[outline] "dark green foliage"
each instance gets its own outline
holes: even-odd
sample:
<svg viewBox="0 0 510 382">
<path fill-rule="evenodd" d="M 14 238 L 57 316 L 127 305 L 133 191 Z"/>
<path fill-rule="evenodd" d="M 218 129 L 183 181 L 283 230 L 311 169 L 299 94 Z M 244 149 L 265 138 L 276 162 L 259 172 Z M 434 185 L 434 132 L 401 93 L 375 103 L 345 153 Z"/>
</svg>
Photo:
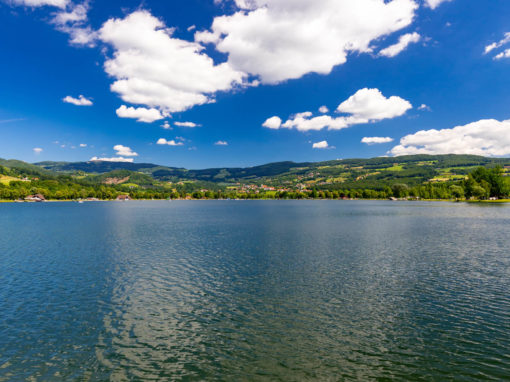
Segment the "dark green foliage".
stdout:
<svg viewBox="0 0 510 382">
<path fill-rule="evenodd" d="M 6 160 L 0 158 L 0 165 L 4 167 L 9 169 L 10 175 L 14 176 L 19 175 L 29 175 L 41 177 L 49 176 L 51 173 L 40 167 L 36 165 L 21 161 L 17 160 Z"/>
<path fill-rule="evenodd" d="M 463 187 L 459 185 L 454 185 L 450 186 L 450 192 L 452 196 L 456 199 L 463 199 L 465 196 L 465 191 Z"/>
<path fill-rule="evenodd" d="M 99 174 L 119 170 L 141 171 L 147 169 L 158 167 L 157 165 L 151 164 L 120 162 L 92 161 L 86 162 L 77 162 L 73 163 L 65 162 L 48 162 L 41 162 L 34 164 L 37 166 L 55 172 L 67 172 L 71 173 L 79 171 L 82 171 L 86 173 L 95 173 Z"/>
<path fill-rule="evenodd" d="M 473 197 L 483 199 L 490 197 L 500 198 L 507 197 L 510 192 L 509 182 L 505 179 L 503 169 L 499 166 L 488 169 L 484 167 L 479 167 L 468 175 L 468 178 L 462 183 L 467 197 Z"/>
<path fill-rule="evenodd" d="M 394 184 L 392 187 L 392 192 L 394 197 L 400 198 L 407 197 L 409 194 L 409 189 L 407 185 L 405 184 Z"/>
</svg>

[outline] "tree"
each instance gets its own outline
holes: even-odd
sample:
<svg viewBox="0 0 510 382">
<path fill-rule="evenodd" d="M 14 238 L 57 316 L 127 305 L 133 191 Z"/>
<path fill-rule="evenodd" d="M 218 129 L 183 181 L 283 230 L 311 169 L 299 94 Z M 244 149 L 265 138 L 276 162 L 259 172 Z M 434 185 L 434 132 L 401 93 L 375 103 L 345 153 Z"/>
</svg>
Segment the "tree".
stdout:
<svg viewBox="0 0 510 382">
<path fill-rule="evenodd" d="M 406 197 L 408 194 L 408 186 L 405 184 L 394 184 L 392 187 L 392 191 L 394 196 L 398 198 Z"/>
<path fill-rule="evenodd" d="M 464 189 L 462 186 L 456 185 L 452 185 L 450 188 L 451 195 L 455 198 L 458 199 L 463 199 L 465 194 Z"/>
<path fill-rule="evenodd" d="M 509 192 L 508 184 L 505 180 L 503 174 L 503 170 L 500 165 L 490 169 L 479 167 L 470 174 L 474 181 L 487 190 L 488 196 L 501 198 L 502 197 L 508 196 Z"/>
<path fill-rule="evenodd" d="M 465 196 L 468 198 L 476 196 L 475 195 L 475 187 L 479 186 L 475 179 L 474 179 L 472 174 L 469 174 L 467 178 L 463 183 L 463 187 L 465 192 Z"/>
<path fill-rule="evenodd" d="M 478 199 L 484 199 L 487 197 L 488 191 L 483 187 L 477 184 L 472 188 L 472 196 L 473 196 Z"/>
</svg>

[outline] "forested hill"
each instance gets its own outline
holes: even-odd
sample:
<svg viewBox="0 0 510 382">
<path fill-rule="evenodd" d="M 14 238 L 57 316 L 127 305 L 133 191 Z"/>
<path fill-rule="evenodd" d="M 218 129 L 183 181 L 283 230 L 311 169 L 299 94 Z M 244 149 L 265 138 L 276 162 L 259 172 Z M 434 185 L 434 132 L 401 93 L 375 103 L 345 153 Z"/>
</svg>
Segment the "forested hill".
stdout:
<svg viewBox="0 0 510 382">
<path fill-rule="evenodd" d="M 360 180 L 378 182 L 405 180 L 414 184 L 438 177 L 455 179 L 455 175 L 460 176 L 465 175 L 469 169 L 479 166 L 489 167 L 496 165 L 506 166 L 510 165 L 510 159 L 502 158 L 491 158 L 469 155 L 440 155 L 436 156 L 422 155 L 395 157 L 383 157 L 367 159 L 349 159 L 310 163 L 279 162 L 245 168 L 216 168 L 195 170 L 141 163 L 109 162 L 96 161 L 84 162 L 42 162 L 31 165 L 27 164 L 30 169 L 39 168 L 55 173 L 66 174 L 103 174 L 117 170 L 127 170 L 149 175 L 155 180 L 168 181 L 188 180 L 203 181 L 218 183 L 263 180 L 269 178 L 273 181 L 279 179 L 287 182 L 297 177 L 301 179 L 312 172 L 321 175 L 324 181 L 337 178 L 343 182 L 359 182 Z"/>
<path fill-rule="evenodd" d="M 314 165 L 309 163 L 295 163 L 290 161 L 273 163 L 247 168 L 216 168 L 197 170 L 188 170 L 188 169 L 140 163 L 114 162 L 93 161 L 85 162 L 48 162 L 43 162 L 35 163 L 35 165 L 47 170 L 59 173 L 70 173 L 81 172 L 91 174 L 98 174 L 105 173 L 116 170 L 128 170 L 150 174 L 157 179 L 173 177 L 181 177 L 185 179 L 212 180 L 210 181 L 220 180 L 256 177 L 275 176 L 285 173 L 296 167 L 306 167 Z"/>
<path fill-rule="evenodd" d="M 78 172 L 81 171 L 87 173 L 95 173 L 99 174 L 117 170 L 128 170 L 132 171 L 149 170 L 159 166 L 154 164 L 121 162 L 98 161 L 78 162 L 60 162 L 47 161 L 35 163 L 36 166 L 55 172 L 68 173 Z"/>
<path fill-rule="evenodd" d="M 217 181 L 258 178 L 281 175 L 292 172 L 298 172 L 315 169 L 335 168 L 340 166 L 359 167 L 366 169 L 383 169 L 391 167 L 395 164 L 404 164 L 409 168 L 415 165 L 421 168 L 431 167 L 441 169 L 453 167 L 466 167 L 498 165 L 510 165 L 510 159 L 504 158 L 489 158 L 472 155 L 412 155 L 397 157 L 383 157 L 367 159 L 344 159 L 321 162 L 309 163 L 282 162 L 270 163 L 264 165 L 244 168 L 230 168 L 226 167 L 195 170 L 164 166 L 148 163 L 105 162 L 101 161 L 77 162 L 40 162 L 33 165 L 19 161 L 10 161 L 0 160 L 0 164 L 9 167 L 9 163 L 15 162 L 16 167 L 20 164 L 24 164 L 32 169 L 36 166 L 43 169 L 59 173 L 70 173 L 81 172 L 89 174 L 101 174 L 116 170 L 128 170 L 150 174 L 157 179 L 169 177 L 181 177 L 185 179 L 191 179 Z"/>
<path fill-rule="evenodd" d="M 177 197 L 182 198 L 301 198 L 305 197 L 320 198 L 364 198 L 411 197 L 429 199 L 508 197 L 510 193 L 510 158 L 489 158 L 467 155 L 443 155 L 437 156 L 415 155 L 410 156 L 336 160 L 312 163 L 281 162 L 246 168 L 218 168 L 195 170 L 149 164 L 117 162 L 43 162 L 32 164 L 16 160 L 0 160 L 0 199 L 16 200 L 36 193 L 52 199 L 65 200 L 83 198 L 111 199 L 121 194 L 128 194 L 134 198 L 144 199 Z"/>
</svg>

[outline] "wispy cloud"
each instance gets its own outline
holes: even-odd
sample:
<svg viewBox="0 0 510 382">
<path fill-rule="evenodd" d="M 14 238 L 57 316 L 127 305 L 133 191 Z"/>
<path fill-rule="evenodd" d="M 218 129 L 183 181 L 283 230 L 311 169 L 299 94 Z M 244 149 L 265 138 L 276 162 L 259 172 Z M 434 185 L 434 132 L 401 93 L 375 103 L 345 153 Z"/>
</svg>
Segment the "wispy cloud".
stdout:
<svg viewBox="0 0 510 382">
<path fill-rule="evenodd" d="M 67 6 L 62 10 L 53 14 L 52 24 L 54 24 L 57 30 L 66 33 L 70 36 L 70 44 L 75 45 L 92 47 L 96 45 L 97 33 L 88 23 L 89 0 L 86 0 L 80 3 L 74 3 L 68 2 Z"/>
<path fill-rule="evenodd" d="M 510 49 L 506 49 L 506 50 L 498 54 L 494 57 L 495 60 L 499 60 L 505 58 L 510 58 Z"/>
<path fill-rule="evenodd" d="M 70 0 L 12 0 L 12 3 L 18 5 L 32 7 L 53 6 L 53 7 L 64 8 L 66 7 Z"/>
<path fill-rule="evenodd" d="M 362 138 L 361 142 L 370 145 L 379 144 L 388 143 L 393 141 L 393 138 L 389 137 L 365 137 L 363 138 Z"/>
<path fill-rule="evenodd" d="M 496 42 L 494 42 L 490 44 L 485 47 L 484 53 L 487 54 L 496 49 L 502 47 L 502 46 L 507 44 L 510 43 L 510 32 L 507 32 L 502 39 Z"/>
<path fill-rule="evenodd" d="M 192 128 L 200 126 L 200 125 L 193 122 L 177 122 L 173 123 L 177 126 L 182 127 L 187 127 Z"/>
<path fill-rule="evenodd" d="M 27 120 L 24 118 L 16 118 L 12 119 L 0 120 L 0 124 L 9 123 L 20 121 Z"/>
<path fill-rule="evenodd" d="M 379 55 L 387 57 L 394 57 L 400 53 L 407 48 L 410 44 L 419 42 L 421 38 L 420 34 L 415 32 L 411 33 L 408 33 L 401 36 L 396 44 L 387 47 L 383 49 L 379 52 Z"/>
</svg>

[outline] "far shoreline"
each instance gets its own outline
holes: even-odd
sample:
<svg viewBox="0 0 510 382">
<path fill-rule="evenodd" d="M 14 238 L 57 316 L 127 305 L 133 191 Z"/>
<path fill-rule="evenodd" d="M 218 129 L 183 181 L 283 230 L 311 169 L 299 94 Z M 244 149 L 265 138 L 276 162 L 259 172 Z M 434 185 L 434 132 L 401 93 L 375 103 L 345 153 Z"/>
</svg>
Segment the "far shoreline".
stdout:
<svg viewBox="0 0 510 382">
<path fill-rule="evenodd" d="M 81 204 L 103 202 L 117 202 L 121 203 L 142 201 L 147 202 L 151 202 L 155 201 L 160 202 L 164 201 L 168 202 L 177 201 L 293 201 L 337 201 L 341 202 L 350 201 L 383 201 L 397 203 L 436 202 L 464 203 L 471 204 L 503 204 L 510 203 L 510 199 L 488 200 L 464 200 L 442 199 L 399 199 L 395 200 L 387 199 L 327 199 L 320 198 L 294 199 L 274 199 L 270 198 L 250 199 L 243 199 L 239 198 L 233 199 L 219 199 L 205 198 L 199 199 L 177 198 L 175 199 L 133 199 L 126 201 L 111 199 L 102 200 L 102 199 L 90 201 L 91 200 L 47 200 L 39 202 L 31 201 L 9 200 L 0 200 L 0 203 L 38 204 L 53 203 L 77 203 Z"/>
</svg>

